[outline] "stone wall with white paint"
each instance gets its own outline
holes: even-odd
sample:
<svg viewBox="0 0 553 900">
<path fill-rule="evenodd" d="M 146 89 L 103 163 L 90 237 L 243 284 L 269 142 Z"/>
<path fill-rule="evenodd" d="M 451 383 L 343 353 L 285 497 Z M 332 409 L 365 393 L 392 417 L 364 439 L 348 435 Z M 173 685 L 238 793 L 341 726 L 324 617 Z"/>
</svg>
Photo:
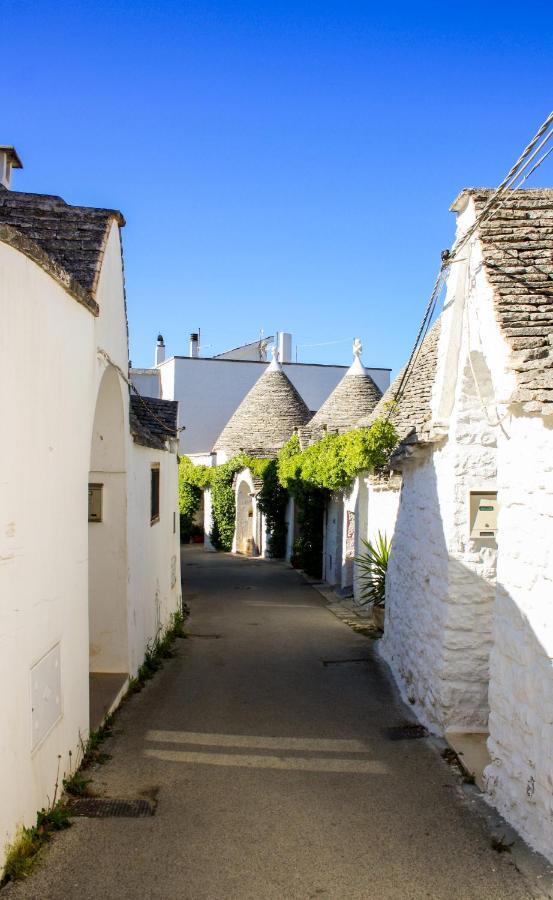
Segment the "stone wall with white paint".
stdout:
<svg viewBox="0 0 553 900">
<path fill-rule="evenodd" d="M 540 417 L 512 416 L 503 423 L 498 445 L 499 548 L 490 689 L 490 736 L 488 744 L 493 763 L 485 771 L 488 792 L 493 803 L 533 846 L 553 861 L 553 471 L 553 423 L 547 423 Z"/>
<path fill-rule="evenodd" d="M 403 485 L 388 573 L 385 633 L 382 650 L 402 684 L 404 691 L 424 722 L 435 731 L 487 731 L 489 667 L 497 550 L 494 540 L 470 540 L 470 491 L 497 490 L 495 433 L 487 423 L 469 359 L 466 331 L 457 356 L 458 374 L 448 428 L 449 437 L 403 462 Z"/>
</svg>

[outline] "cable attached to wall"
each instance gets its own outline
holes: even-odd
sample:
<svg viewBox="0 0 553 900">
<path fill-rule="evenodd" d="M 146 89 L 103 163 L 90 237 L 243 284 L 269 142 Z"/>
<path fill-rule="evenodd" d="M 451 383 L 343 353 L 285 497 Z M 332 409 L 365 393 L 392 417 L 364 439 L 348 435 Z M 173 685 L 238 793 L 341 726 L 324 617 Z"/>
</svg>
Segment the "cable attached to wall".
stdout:
<svg viewBox="0 0 553 900">
<path fill-rule="evenodd" d="M 121 378 L 136 395 L 140 400 L 144 407 L 152 417 L 161 427 L 166 434 L 174 438 L 175 436 L 175 431 L 168 429 L 167 424 L 160 419 L 152 409 L 131 379 L 126 375 L 118 364 L 114 362 L 106 351 L 98 347 L 97 350 L 98 355 L 103 358 L 108 365 L 115 369 Z M 177 434 L 185 430 L 185 425 L 176 429 Z"/>
</svg>

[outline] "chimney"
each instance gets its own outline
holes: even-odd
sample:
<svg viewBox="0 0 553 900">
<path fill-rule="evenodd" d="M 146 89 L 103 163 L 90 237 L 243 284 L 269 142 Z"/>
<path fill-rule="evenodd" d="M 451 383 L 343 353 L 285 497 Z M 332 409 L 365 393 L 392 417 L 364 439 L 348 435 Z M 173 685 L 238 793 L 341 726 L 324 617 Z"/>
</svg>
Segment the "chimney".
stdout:
<svg viewBox="0 0 553 900">
<path fill-rule="evenodd" d="M 0 145 L 0 184 L 8 189 L 10 189 L 12 169 L 17 168 L 22 169 L 23 166 L 14 147 L 10 146 Z"/>
<path fill-rule="evenodd" d="M 165 346 L 163 336 L 160 334 L 158 334 L 156 346 L 155 351 L 155 365 L 157 366 L 165 360 Z"/>
<path fill-rule="evenodd" d="M 283 332 L 278 332 L 278 339 L 279 361 L 282 363 L 290 363 L 292 360 L 292 337 L 291 333 Z"/>
<path fill-rule="evenodd" d="M 189 356 L 195 358 L 199 357 L 199 337 L 198 333 L 190 333 L 189 352 Z"/>
</svg>

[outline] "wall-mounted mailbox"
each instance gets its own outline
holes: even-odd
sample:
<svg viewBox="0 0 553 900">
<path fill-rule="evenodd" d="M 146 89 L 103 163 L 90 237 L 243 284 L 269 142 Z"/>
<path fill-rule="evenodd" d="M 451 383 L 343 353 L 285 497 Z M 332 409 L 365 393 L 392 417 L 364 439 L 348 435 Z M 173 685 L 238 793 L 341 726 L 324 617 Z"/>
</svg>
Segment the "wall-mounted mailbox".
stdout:
<svg viewBox="0 0 553 900">
<path fill-rule="evenodd" d="M 497 535 L 497 492 L 476 491 L 470 493 L 470 535 L 471 539 L 495 539 Z"/>
<path fill-rule="evenodd" d="M 103 485 L 96 483 L 89 483 L 88 488 L 88 522 L 102 522 L 102 495 Z"/>
</svg>

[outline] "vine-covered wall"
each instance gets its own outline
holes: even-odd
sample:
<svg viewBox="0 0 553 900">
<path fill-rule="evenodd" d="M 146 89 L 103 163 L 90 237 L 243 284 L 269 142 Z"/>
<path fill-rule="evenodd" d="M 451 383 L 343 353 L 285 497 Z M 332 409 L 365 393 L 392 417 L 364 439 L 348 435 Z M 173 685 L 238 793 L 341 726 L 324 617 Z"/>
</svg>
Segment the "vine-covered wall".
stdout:
<svg viewBox="0 0 553 900">
<path fill-rule="evenodd" d="M 275 459 L 260 459 L 242 454 L 216 467 L 195 466 L 188 457 L 182 457 L 179 466 L 181 533 L 187 534 L 199 507 L 202 489 L 211 488 L 213 524 L 210 538 L 215 549 L 230 551 L 235 527 L 236 506 L 233 483 L 235 474 L 242 469 L 249 468 L 253 476 L 263 481 L 256 500 L 267 524 L 269 556 L 280 559 L 285 555 L 286 541 L 285 513 L 289 494 L 295 498 L 299 533 L 294 543 L 293 563 L 320 578 L 321 568 L 324 512 L 329 492 L 348 488 L 360 471 L 383 469 L 398 439 L 394 426 L 388 420 L 378 420 L 369 428 L 356 429 L 342 434 L 330 434 L 302 451 L 297 435 L 293 435 Z"/>
</svg>

